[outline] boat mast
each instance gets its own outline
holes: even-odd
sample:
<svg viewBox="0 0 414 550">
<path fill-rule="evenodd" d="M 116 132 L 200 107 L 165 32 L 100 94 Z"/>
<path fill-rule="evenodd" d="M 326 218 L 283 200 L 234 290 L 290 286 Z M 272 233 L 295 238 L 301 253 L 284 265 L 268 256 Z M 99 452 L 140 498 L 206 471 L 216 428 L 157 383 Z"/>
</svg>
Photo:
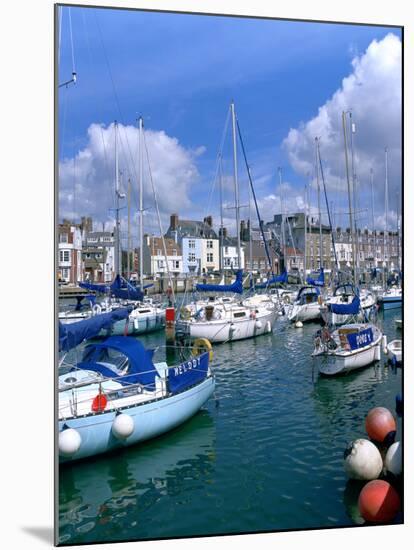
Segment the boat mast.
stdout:
<svg viewBox="0 0 414 550">
<path fill-rule="evenodd" d="M 219 241 L 220 253 L 219 258 L 220 266 L 219 264 L 220 273 L 222 274 L 224 273 L 223 246 L 223 237 L 224 237 L 223 233 L 224 229 L 223 218 L 223 210 L 222 187 L 222 160 L 221 153 L 219 153 L 218 159 L 219 167 L 218 165 L 219 171 L 219 184 L 220 206 L 220 222 Z"/>
<path fill-rule="evenodd" d="M 240 212 L 239 195 L 238 183 L 237 162 L 237 151 L 236 128 L 236 122 L 234 102 L 233 100 L 231 103 L 232 126 L 233 144 L 233 153 L 234 175 L 235 199 L 236 221 L 237 246 L 238 264 L 238 269 L 241 269 L 241 256 L 240 225 L 240 217 L 239 210 Z"/>
<path fill-rule="evenodd" d="M 142 292 L 143 290 L 143 145 L 142 141 L 143 121 L 142 117 L 139 117 L 139 240 L 139 283 Z"/>
<path fill-rule="evenodd" d="M 130 221 L 130 213 L 131 185 L 131 181 L 129 177 L 128 182 L 128 228 L 127 249 L 127 276 L 128 282 L 130 279 L 131 270 L 130 267 L 130 258 L 131 242 Z"/>
<path fill-rule="evenodd" d="M 389 256 L 387 248 L 388 248 L 388 241 L 387 237 L 388 229 L 388 150 L 386 146 L 385 151 L 385 219 L 384 242 L 384 256 L 385 268 L 388 273 L 388 267 L 387 260 Z"/>
<path fill-rule="evenodd" d="M 120 250 L 119 243 L 120 237 L 119 224 L 120 226 L 119 217 L 119 200 L 120 196 L 119 187 L 119 175 L 118 152 L 117 136 L 118 132 L 118 123 L 119 122 L 115 121 L 114 130 L 115 128 L 115 183 L 116 205 L 116 230 L 115 253 L 115 272 L 117 276 L 120 272 Z"/>
<path fill-rule="evenodd" d="M 305 198 L 304 219 L 304 266 L 303 283 L 306 284 L 306 273 L 307 253 L 307 227 L 308 205 L 308 187 L 306 183 L 305 185 Z"/>
<path fill-rule="evenodd" d="M 352 212 L 351 191 L 350 178 L 349 174 L 348 153 L 347 135 L 346 124 L 346 114 L 344 110 L 342 113 L 342 120 L 344 139 L 344 145 L 345 161 L 347 184 L 348 194 L 349 216 L 351 242 L 351 244 L 353 263 L 353 271 L 354 283 L 356 284 L 355 259 L 355 250 L 353 234 L 353 223 Z"/>
<path fill-rule="evenodd" d="M 354 213 L 354 228 L 355 242 L 356 264 L 356 270 L 358 281 L 360 276 L 360 269 L 359 246 L 359 242 L 357 226 L 356 207 L 356 176 L 354 158 L 353 136 L 356 132 L 356 128 L 355 123 L 352 122 L 352 111 L 349 111 L 350 129 L 351 127 L 350 134 L 351 158 L 352 182 L 353 211 Z"/>
<path fill-rule="evenodd" d="M 374 249 L 374 267 L 375 269 L 377 263 L 376 256 L 377 251 L 376 250 L 376 233 L 375 226 L 374 205 L 374 183 L 373 170 L 371 166 L 370 172 L 371 194 L 371 204 L 372 226 L 373 231 Z"/>
<path fill-rule="evenodd" d="M 323 266 L 323 261 L 322 234 L 321 210 L 320 203 L 320 186 L 319 173 L 318 150 L 318 139 L 316 136 L 315 141 L 315 161 L 316 167 L 317 189 L 318 210 L 319 214 L 319 240 L 320 262 L 320 268 L 324 267 Z"/>
<path fill-rule="evenodd" d="M 281 208 L 281 248 L 283 260 L 283 265 L 284 269 L 286 268 L 285 261 L 286 238 L 285 231 L 284 207 L 282 188 L 282 174 L 281 167 L 278 167 L 279 183 L 280 206 Z"/>
</svg>

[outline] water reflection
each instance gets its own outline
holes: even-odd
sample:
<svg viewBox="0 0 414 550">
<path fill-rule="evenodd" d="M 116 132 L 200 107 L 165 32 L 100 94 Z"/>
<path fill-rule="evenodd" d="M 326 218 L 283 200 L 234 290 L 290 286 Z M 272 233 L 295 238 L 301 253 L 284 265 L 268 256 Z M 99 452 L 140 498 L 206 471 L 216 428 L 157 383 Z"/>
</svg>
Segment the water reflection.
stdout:
<svg viewBox="0 0 414 550">
<path fill-rule="evenodd" d="M 211 477 L 216 459 L 215 452 L 215 421 L 207 411 L 202 411 L 181 428 L 151 442 L 124 450 L 119 453 L 96 459 L 92 467 L 90 462 L 70 465 L 61 468 L 60 477 L 59 511 L 60 543 L 63 544 L 70 540 L 72 545 L 79 541 L 84 542 L 118 540 L 126 528 L 136 527 L 145 532 L 145 525 L 140 525 L 141 513 L 145 511 L 145 516 L 163 496 L 173 497 L 179 495 L 184 498 L 187 491 L 194 491 L 196 486 L 204 486 Z"/>
</svg>

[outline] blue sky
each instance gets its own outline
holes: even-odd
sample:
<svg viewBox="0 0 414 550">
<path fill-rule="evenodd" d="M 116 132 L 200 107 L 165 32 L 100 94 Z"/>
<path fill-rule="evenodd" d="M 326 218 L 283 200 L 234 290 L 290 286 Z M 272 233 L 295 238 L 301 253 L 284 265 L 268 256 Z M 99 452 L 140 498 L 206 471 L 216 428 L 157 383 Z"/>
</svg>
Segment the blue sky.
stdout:
<svg viewBox="0 0 414 550">
<path fill-rule="evenodd" d="M 100 194 L 102 207 L 83 201 L 87 185 L 97 191 L 101 182 L 94 179 L 97 169 L 82 163 L 82 153 L 91 155 L 89 127 L 93 124 L 102 124 L 106 130 L 115 118 L 124 126 L 134 125 L 138 115 L 143 114 L 146 129 L 153 131 L 154 144 L 162 132 L 168 137 L 169 171 L 174 170 L 174 148 L 180 147 L 177 180 L 185 181 L 178 192 L 183 193 L 182 217 L 199 217 L 204 213 L 216 167 L 216 157 L 230 101 L 234 101 L 264 218 L 269 220 L 277 210 L 277 167 L 282 166 L 288 210 L 297 210 L 298 199 L 308 178 L 299 168 L 298 154 L 311 161 L 311 151 L 298 151 L 292 143 L 290 129 L 306 132 L 306 126 L 343 85 L 343 80 L 357 70 L 351 62 L 361 58 L 360 68 L 368 90 L 373 78 L 384 79 L 390 91 L 384 103 L 397 96 L 400 84 L 395 81 L 396 72 L 364 70 L 363 56 L 372 42 L 381 43 L 390 32 L 400 39 L 399 28 L 316 23 L 84 8 L 71 8 L 75 65 L 78 76 L 76 85 L 61 89 L 59 96 L 59 160 L 67 166 L 62 172 L 61 214 L 76 215 L 93 214 L 95 219 L 107 217 L 112 197 Z M 376 175 L 376 183 L 383 180 L 383 147 L 389 145 L 389 127 L 394 131 L 389 155 L 390 185 L 398 191 L 401 184 L 399 135 L 400 121 L 398 109 L 394 109 L 392 121 L 379 132 L 376 127 L 382 117 L 372 113 L 377 122 L 363 121 L 364 134 L 355 136 L 357 159 L 361 158 L 361 181 L 359 195 L 362 210 L 370 201 L 366 179 L 367 159 L 375 144 L 375 157 L 372 161 Z M 72 70 L 68 8 L 62 8 L 59 82 L 67 81 Z M 343 155 L 321 139 L 321 153 L 327 147 L 326 172 L 333 182 L 342 178 Z M 169 184 L 174 194 L 174 179 L 154 182 L 162 194 L 161 209 L 166 218 L 170 206 L 180 206 L 180 202 L 165 199 Z M 226 201 L 232 201 L 230 139 L 226 138 L 224 167 L 229 179 L 225 194 Z M 345 206 L 345 194 L 332 183 L 330 197 L 338 211 Z M 363 113 L 362 104 L 370 99 L 362 95 L 359 103 L 357 83 L 351 96 L 356 103 L 346 107 Z M 376 215 L 379 225 L 384 206 L 382 194 L 376 184 Z M 244 168 L 240 162 L 241 196 L 247 197 Z M 152 154 L 149 142 L 150 155 L 155 163 L 162 164 L 162 145 Z M 124 158 L 133 155 L 133 137 L 128 145 L 124 139 Z M 104 189 L 110 190 L 111 168 L 107 165 L 101 179 L 108 178 Z M 130 161 L 124 160 L 123 172 L 135 179 Z M 217 218 L 218 197 L 210 207 Z M 390 209 L 397 210 L 397 200 L 391 199 Z M 72 179 L 68 168 L 73 160 L 74 168 Z M 373 105 L 381 99 L 371 94 Z M 106 149 L 111 148 L 109 132 L 107 138 Z M 387 51 L 384 45 L 380 53 L 383 59 Z M 382 79 L 377 88 L 385 89 Z M 180 179 L 180 169 L 187 175 Z"/>
</svg>

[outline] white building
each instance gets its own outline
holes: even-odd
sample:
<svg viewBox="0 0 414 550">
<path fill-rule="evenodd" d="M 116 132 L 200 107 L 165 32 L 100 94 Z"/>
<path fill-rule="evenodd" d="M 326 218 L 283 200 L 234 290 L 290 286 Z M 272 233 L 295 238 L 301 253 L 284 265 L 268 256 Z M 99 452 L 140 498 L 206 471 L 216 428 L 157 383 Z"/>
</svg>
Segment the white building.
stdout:
<svg viewBox="0 0 414 550">
<path fill-rule="evenodd" d="M 183 272 L 183 258 L 180 246 L 172 239 L 168 238 L 164 238 L 167 255 L 165 257 L 164 246 L 160 237 L 146 235 L 145 238 L 143 252 L 143 268 L 144 274 L 152 276 L 163 276 L 169 274 L 175 276 L 177 276 Z"/>
<path fill-rule="evenodd" d="M 59 238 L 58 247 L 58 280 L 65 283 L 74 284 L 83 280 L 82 249 L 82 233 L 80 228 L 76 225 L 66 222 L 59 225 L 58 234 Z"/>
<path fill-rule="evenodd" d="M 115 241 L 114 232 L 103 231 L 101 232 L 96 231 L 87 233 L 84 243 L 83 257 L 85 269 L 85 276 L 91 281 L 107 283 L 112 281 L 115 276 Z"/>
<path fill-rule="evenodd" d="M 240 261 L 241 265 L 239 267 L 238 262 L 237 239 L 225 236 L 223 237 L 222 252 L 223 270 L 234 270 L 239 268 L 244 269 L 245 267 L 245 260 L 244 247 L 241 247 L 240 252 Z"/>
<path fill-rule="evenodd" d="M 219 240 L 215 238 L 183 237 L 182 242 L 183 268 L 183 274 L 191 273 L 201 275 L 201 274 L 219 270 L 220 263 L 219 250 Z"/>
</svg>

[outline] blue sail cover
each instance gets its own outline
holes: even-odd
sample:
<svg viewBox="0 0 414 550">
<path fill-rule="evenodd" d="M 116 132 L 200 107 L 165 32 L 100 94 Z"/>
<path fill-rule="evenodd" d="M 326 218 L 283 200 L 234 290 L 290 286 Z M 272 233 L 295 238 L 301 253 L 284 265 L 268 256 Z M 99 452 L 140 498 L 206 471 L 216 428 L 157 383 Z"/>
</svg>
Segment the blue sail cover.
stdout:
<svg viewBox="0 0 414 550">
<path fill-rule="evenodd" d="M 169 388 L 172 393 L 177 393 L 184 390 L 193 385 L 200 382 L 206 378 L 209 362 L 209 353 L 207 352 L 199 356 L 192 358 L 178 366 L 170 367 L 168 371 Z"/>
<path fill-rule="evenodd" d="M 307 283 L 308 284 L 316 286 L 324 286 L 325 283 L 324 272 L 323 268 L 321 268 L 320 271 L 318 278 L 316 280 L 309 276 L 306 281 Z"/>
<path fill-rule="evenodd" d="M 352 350 L 358 349 L 366 346 L 373 342 L 374 337 L 373 336 L 373 332 L 371 326 L 365 329 L 356 333 L 347 334 L 347 339 L 351 349 Z"/>
<path fill-rule="evenodd" d="M 243 294 L 243 283 L 242 285 L 243 270 L 238 270 L 236 276 L 236 280 L 232 284 L 228 285 L 201 284 L 197 284 L 195 288 L 199 291 L 222 292 L 234 292 L 239 294 Z"/>
<path fill-rule="evenodd" d="M 329 303 L 328 308 L 332 313 L 344 315 L 354 315 L 358 313 L 360 308 L 360 301 L 359 296 L 355 295 L 351 303 L 347 304 L 341 304 Z"/>
<path fill-rule="evenodd" d="M 116 381 L 126 386 L 139 383 L 149 388 L 153 388 L 155 384 L 155 377 L 158 373 L 153 363 L 153 356 L 154 350 L 147 350 L 140 341 L 124 336 L 111 336 L 103 342 L 91 344 L 86 346 L 82 362 L 77 364 L 75 368 L 97 372 L 108 378 L 116 378 Z M 119 352 L 126 356 L 129 360 L 129 367 L 127 373 L 123 375 L 108 367 L 99 363 L 101 361 L 105 362 L 108 350 L 114 350 Z"/>
<path fill-rule="evenodd" d="M 118 308 L 111 312 L 92 316 L 93 317 L 78 322 L 66 324 L 59 323 L 59 351 L 68 351 L 78 345 L 85 340 L 97 336 L 102 329 L 107 329 L 111 328 L 112 324 L 120 320 L 125 319 L 129 316 L 130 308 Z"/>
<path fill-rule="evenodd" d="M 285 270 L 279 275 L 275 276 L 269 280 L 267 282 L 256 285 L 256 288 L 266 288 L 271 285 L 273 284 L 280 283 L 287 283 L 288 281 L 288 274 L 286 270 Z"/>
<path fill-rule="evenodd" d="M 126 299 L 142 301 L 144 296 L 139 287 L 135 287 L 125 279 L 118 274 L 110 285 L 106 284 L 96 284 L 88 282 L 78 282 L 79 286 L 88 290 L 112 295 L 120 299 Z M 146 288 L 154 285 L 147 285 Z"/>
</svg>

